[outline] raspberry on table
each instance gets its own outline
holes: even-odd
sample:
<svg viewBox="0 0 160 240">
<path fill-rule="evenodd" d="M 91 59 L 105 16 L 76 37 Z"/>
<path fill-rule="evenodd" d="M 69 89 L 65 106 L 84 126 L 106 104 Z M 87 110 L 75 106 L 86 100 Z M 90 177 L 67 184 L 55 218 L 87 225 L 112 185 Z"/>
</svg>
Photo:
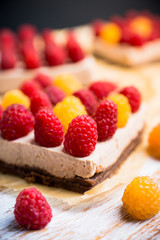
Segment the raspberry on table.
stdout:
<svg viewBox="0 0 160 240">
<path fill-rule="evenodd" d="M 66 55 L 65 50 L 61 47 L 54 43 L 52 44 L 46 45 L 45 52 L 45 56 L 47 63 L 48 61 L 49 66 L 55 66 L 60 65 L 65 63 L 66 59 Z"/>
<path fill-rule="evenodd" d="M 103 25 L 100 31 L 100 34 L 99 34 L 102 39 L 106 42 L 110 44 L 116 44 L 120 42 L 121 38 L 121 30 L 119 26 L 115 23 L 109 22 L 111 23 L 107 23 Z"/>
<path fill-rule="evenodd" d="M 66 47 L 68 54 L 69 58 L 74 62 L 77 62 L 84 59 L 85 58 L 85 54 L 82 48 L 78 42 L 77 42 L 73 33 L 70 33 L 68 36 L 68 40 L 66 46 Z"/>
<path fill-rule="evenodd" d="M 46 93 L 45 93 L 41 91 L 37 91 L 33 97 L 31 99 L 31 103 L 30 107 L 32 114 L 33 112 L 34 117 L 40 109 L 43 108 L 47 108 L 52 109 L 52 105 Z"/>
<path fill-rule="evenodd" d="M 3 112 L 3 116 L 2 116 L 0 128 L 1 128 L 1 134 L 4 139 L 9 140 L 14 140 L 27 135 L 27 134 L 33 130 L 34 124 L 34 118 L 30 111 L 24 106 L 19 104 L 14 104 L 10 106 Z"/>
<path fill-rule="evenodd" d="M 32 187 L 32 188 L 25 189 L 21 191 L 19 195 L 17 196 L 16 201 L 14 208 L 14 215 L 16 220 L 18 224 L 25 228 L 29 230 L 36 230 L 44 228 L 51 220 L 52 216 L 52 210 L 50 206 L 45 198 L 36 188 Z"/>
<path fill-rule="evenodd" d="M 95 112 L 97 108 L 98 104 L 98 102 L 95 96 L 90 90 L 85 89 L 81 89 L 73 93 L 73 95 L 79 98 L 84 106 L 85 106 L 86 110 L 88 114 L 88 115 L 92 116 Z"/>
<path fill-rule="evenodd" d="M 137 112 L 140 106 L 141 102 L 141 95 L 137 88 L 136 88 L 132 86 L 128 86 L 130 87 L 126 87 L 120 91 L 120 93 L 127 97 L 129 101 L 131 107 L 132 113 L 133 113 Z"/>
<path fill-rule="evenodd" d="M 0 65 L 1 69 L 5 70 L 7 69 L 11 69 L 15 67 L 17 63 L 17 59 L 16 54 L 14 51 L 8 51 L 8 48 L 7 51 L 3 51 L 2 49 L 1 54 L 1 61 Z"/>
<path fill-rule="evenodd" d="M 148 142 L 149 146 L 149 150 L 152 156 L 153 155 L 155 157 L 160 159 L 160 123 L 158 124 L 153 128 L 149 134 Z"/>
<path fill-rule="evenodd" d="M 79 91 L 77 90 L 82 89 L 82 85 L 73 75 L 69 74 L 61 74 L 59 75 L 54 79 L 53 84 L 57 87 L 58 87 L 63 91 L 64 91 L 66 95 L 70 95 L 76 91 Z"/>
<path fill-rule="evenodd" d="M 118 86 L 113 83 L 104 81 L 105 82 L 101 81 L 97 81 L 97 82 L 92 83 L 89 88 L 90 90 L 91 91 L 92 91 L 99 101 L 100 100 L 101 100 L 107 97 L 110 93 L 110 92 L 114 91 L 117 87 Z"/>
<path fill-rule="evenodd" d="M 65 131 L 66 132 L 68 128 L 69 123 L 73 120 L 72 119 L 79 115 L 87 114 L 87 113 L 84 106 L 78 98 L 74 96 L 69 96 L 65 98 L 64 98 L 62 102 L 57 103 L 53 110 L 56 115 L 60 120 L 61 121 Z"/>
<path fill-rule="evenodd" d="M 41 66 L 41 61 L 40 56 L 36 50 L 32 47 L 27 47 L 29 48 L 25 51 L 24 52 L 23 57 L 25 65 L 27 69 L 33 69 L 37 68 Z"/>
<path fill-rule="evenodd" d="M 96 20 L 92 22 L 92 27 L 94 31 L 94 34 L 97 36 L 99 36 L 100 33 L 103 26 L 104 26 L 105 22 L 104 21 L 100 19 L 96 19 Z"/>
<path fill-rule="evenodd" d="M 36 32 L 36 29 L 34 25 L 28 24 L 25 24 L 21 25 L 18 29 L 18 35 L 19 39 L 23 42 L 28 41 L 30 40 L 31 42 L 35 36 Z"/>
<path fill-rule="evenodd" d="M 27 108 L 31 107 L 30 106 L 30 99 L 21 91 L 17 89 L 13 90 L 11 90 L 6 92 L 3 97 L 2 100 L 2 104 L 1 102 L 3 109 L 5 109 L 9 106 L 13 104 L 21 104 L 25 106 Z"/>
<path fill-rule="evenodd" d="M 90 116 L 82 115 L 81 116 L 77 116 L 77 117 L 73 119 L 69 125 L 66 135 L 65 134 L 64 147 L 65 151 L 71 155 L 75 156 L 76 157 L 84 157 L 89 155 L 94 151 L 97 141 L 97 127 L 95 122 Z"/>
<path fill-rule="evenodd" d="M 147 219 L 153 216 L 159 212 L 160 208 L 160 189 L 157 183 L 154 182 L 151 178 L 147 176 L 142 176 L 144 177 L 137 177 L 133 179 L 131 183 L 127 186 L 122 198 L 123 205 L 124 207 L 131 216 L 136 219 L 143 220 Z"/>
<path fill-rule="evenodd" d="M 61 145 L 64 135 L 64 130 L 62 124 L 55 114 L 54 114 L 52 110 L 48 109 L 40 109 L 36 115 L 35 120 L 34 132 L 35 136 L 35 142 L 39 144 L 40 146 L 49 147 L 55 147 Z"/>
<path fill-rule="evenodd" d="M 118 120 L 117 124 L 118 128 L 121 128 L 125 126 L 126 125 L 131 114 L 131 109 L 128 99 L 124 95 L 116 93 L 117 94 L 112 94 L 107 98 L 109 99 L 115 102 L 115 103 L 118 107 Z"/>
<path fill-rule="evenodd" d="M 38 73 L 34 78 L 33 80 L 37 83 L 43 88 L 45 88 L 51 85 L 52 84 L 52 80 L 51 77 L 43 73 Z"/>
<path fill-rule="evenodd" d="M 22 84 L 20 87 L 20 90 L 26 95 L 30 98 L 33 97 L 38 90 L 42 90 L 41 89 L 40 85 L 36 82 L 31 80 L 27 81 L 26 81 L 23 83 Z"/>
<path fill-rule="evenodd" d="M 0 120 L 1 120 L 3 113 L 3 109 L 1 105 L 0 106 Z"/>
<path fill-rule="evenodd" d="M 94 116 L 93 117 L 97 125 L 98 139 L 98 141 L 104 141 L 109 139 L 113 136 L 117 129 L 118 112 L 117 105 L 111 100 L 102 100 Z"/>
<path fill-rule="evenodd" d="M 52 85 L 53 86 L 48 86 L 45 90 L 45 91 L 49 98 L 52 104 L 52 105 L 56 105 L 57 103 L 62 101 L 65 97 L 66 95 L 61 89 L 57 87 Z"/>
</svg>

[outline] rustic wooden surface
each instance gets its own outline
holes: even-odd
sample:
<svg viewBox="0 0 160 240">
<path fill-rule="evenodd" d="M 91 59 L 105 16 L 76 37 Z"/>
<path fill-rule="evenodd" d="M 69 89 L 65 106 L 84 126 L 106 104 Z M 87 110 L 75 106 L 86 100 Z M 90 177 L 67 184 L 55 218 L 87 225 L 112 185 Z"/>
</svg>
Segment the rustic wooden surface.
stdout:
<svg viewBox="0 0 160 240">
<path fill-rule="evenodd" d="M 7 188 L 0 190 L 0 239 L 6 240 L 10 239 L 14 240 L 23 239 L 27 240 L 31 239 L 35 240 L 38 239 L 71 240 L 69 239 L 77 240 L 81 239 L 85 240 L 114 239 L 156 239 L 160 239 L 160 214 L 158 214 L 153 218 L 142 222 L 134 220 L 126 213 L 122 206 L 121 198 L 125 187 L 118 187 L 111 195 L 104 194 L 86 202 L 84 202 L 75 206 L 71 206 L 55 198 L 47 198 L 52 208 L 53 214 L 53 218 L 47 227 L 39 231 L 27 231 L 20 227 L 18 225 L 14 219 L 13 209 L 18 192 Z M 148 159 L 141 172 L 141 175 L 150 175 L 160 183 L 160 163 L 156 160 Z"/>
</svg>

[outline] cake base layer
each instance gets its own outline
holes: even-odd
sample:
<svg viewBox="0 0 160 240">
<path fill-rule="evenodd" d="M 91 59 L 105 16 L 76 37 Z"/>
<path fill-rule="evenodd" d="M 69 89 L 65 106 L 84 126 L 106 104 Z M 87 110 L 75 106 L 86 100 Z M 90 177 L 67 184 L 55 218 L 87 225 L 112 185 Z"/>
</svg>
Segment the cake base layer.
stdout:
<svg viewBox="0 0 160 240">
<path fill-rule="evenodd" d="M 106 169 L 104 171 L 94 175 L 93 177 L 89 178 L 85 178 L 79 177 L 77 176 L 71 179 L 63 178 L 59 178 L 54 176 L 39 168 L 32 168 L 28 166 L 21 167 L 15 165 L 7 164 L 1 160 L 0 161 L 0 170 L 2 173 L 11 174 L 24 178 L 26 181 L 35 183 L 34 182 L 43 184 L 48 186 L 59 187 L 69 190 L 77 192 L 82 193 L 89 190 L 106 179 L 110 177 L 114 174 L 116 173 L 120 166 L 126 159 L 129 155 L 137 146 L 140 143 L 143 131 L 140 131 L 135 139 L 133 139 L 130 143 L 125 149 L 115 163 Z"/>
</svg>

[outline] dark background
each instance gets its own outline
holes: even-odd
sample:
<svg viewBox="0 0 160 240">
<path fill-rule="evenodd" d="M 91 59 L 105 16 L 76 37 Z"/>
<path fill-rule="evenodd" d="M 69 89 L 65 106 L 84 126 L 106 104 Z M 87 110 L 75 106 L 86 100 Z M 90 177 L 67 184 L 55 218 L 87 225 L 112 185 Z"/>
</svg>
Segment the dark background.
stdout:
<svg viewBox="0 0 160 240">
<path fill-rule="evenodd" d="M 109 18 L 112 14 L 124 14 L 126 10 L 130 9 L 134 9 L 139 10 L 147 9 L 155 13 L 160 14 L 160 0 L 97 0 L 62 0 L 0 0 L 0 28 L 5 27 L 9 27 L 15 30 L 20 24 L 25 23 L 32 23 L 36 25 L 40 30 L 45 27 L 58 28 L 62 28 L 67 27 L 74 26 L 87 23 L 91 21 L 96 18 L 101 18 L 105 19 Z"/>
</svg>

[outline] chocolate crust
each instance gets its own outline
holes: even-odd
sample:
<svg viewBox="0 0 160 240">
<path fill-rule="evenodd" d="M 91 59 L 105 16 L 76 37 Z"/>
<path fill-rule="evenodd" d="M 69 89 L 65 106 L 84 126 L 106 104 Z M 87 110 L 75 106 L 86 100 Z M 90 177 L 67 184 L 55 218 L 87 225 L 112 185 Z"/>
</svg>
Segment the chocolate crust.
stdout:
<svg viewBox="0 0 160 240">
<path fill-rule="evenodd" d="M 140 131 L 135 139 L 133 139 L 130 143 L 125 149 L 115 163 L 109 167 L 104 170 L 103 172 L 97 173 L 92 177 L 90 178 L 85 178 L 79 177 L 77 176 L 71 179 L 61 178 L 56 177 L 43 170 L 39 168 L 32 168 L 28 166 L 26 166 L 22 167 L 4 163 L 3 160 L 0 160 L 0 171 L 7 174 L 12 174 L 20 177 L 25 179 L 26 181 L 39 183 L 49 186 L 58 187 L 66 189 L 77 192 L 82 193 L 89 190 L 106 179 L 107 178 L 111 177 L 112 175 L 116 173 L 120 166 L 126 159 L 129 155 L 137 146 L 140 143 L 143 131 Z"/>
</svg>

